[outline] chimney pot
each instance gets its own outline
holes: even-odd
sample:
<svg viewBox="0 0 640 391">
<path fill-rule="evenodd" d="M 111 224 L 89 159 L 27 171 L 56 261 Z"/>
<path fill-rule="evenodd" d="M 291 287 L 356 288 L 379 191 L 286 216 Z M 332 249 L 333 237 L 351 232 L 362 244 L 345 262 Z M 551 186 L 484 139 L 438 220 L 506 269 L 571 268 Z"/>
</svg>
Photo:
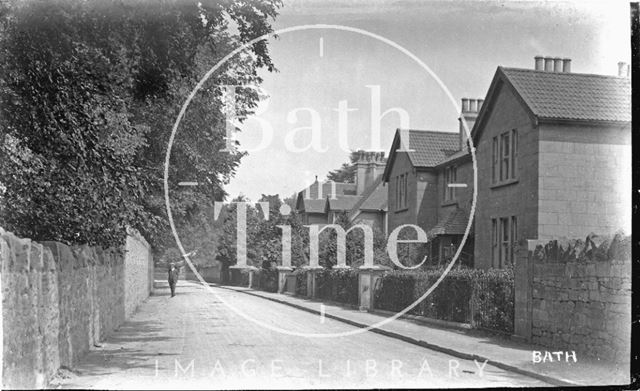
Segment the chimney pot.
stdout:
<svg viewBox="0 0 640 391">
<path fill-rule="evenodd" d="M 563 66 L 562 72 L 566 73 L 570 73 L 571 71 L 571 59 L 569 58 L 565 58 L 562 60 Z"/>
<path fill-rule="evenodd" d="M 462 98 L 462 112 L 468 112 L 469 110 L 469 99 L 467 98 Z"/>
<path fill-rule="evenodd" d="M 554 62 L 552 57 L 544 57 L 544 71 L 552 72 L 553 70 L 553 62 Z"/>
<path fill-rule="evenodd" d="M 558 73 L 562 72 L 562 59 L 558 57 L 554 58 L 554 72 L 558 72 Z"/>
<path fill-rule="evenodd" d="M 618 76 L 621 77 L 626 77 L 629 73 L 629 69 L 627 64 L 628 63 L 620 61 L 622 62 L 618 62 Z"/>
<path fill-rule="evenodd" d="M 475 99 L 469 99 L 469 111 L 472 112 L 476 112 L 477 110 L 477 100 Z"/>
<path fill-rule="evenodd" d="M 544 61 L 543 56 L 538 55 L 534 57 L 535 63 L 535 70 L 540 71 L 542 71 L 544 68 Z"/>
</svg>

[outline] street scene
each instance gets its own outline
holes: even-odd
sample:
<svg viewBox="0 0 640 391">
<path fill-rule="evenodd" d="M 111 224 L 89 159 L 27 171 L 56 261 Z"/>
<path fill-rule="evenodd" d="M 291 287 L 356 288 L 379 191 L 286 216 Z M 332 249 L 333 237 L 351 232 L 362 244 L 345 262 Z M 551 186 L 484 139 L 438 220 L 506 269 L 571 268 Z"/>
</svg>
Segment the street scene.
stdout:
<svg viewBox="0 0 640 391">
<path fill-rule="evenodd" d="M 312 389 L 560 387 L 597 386 L 637 387 L 632 343 L 632 207 L 636 192 L 632 189 L 632 71 L 637 65 L 638 4 L 634 3 L 343 0 L 167 0 L 159 1 L 1 0 L 0 13 L 0 245 L 2 306 L 0 375 L 3 389 Z"/>
</svg>

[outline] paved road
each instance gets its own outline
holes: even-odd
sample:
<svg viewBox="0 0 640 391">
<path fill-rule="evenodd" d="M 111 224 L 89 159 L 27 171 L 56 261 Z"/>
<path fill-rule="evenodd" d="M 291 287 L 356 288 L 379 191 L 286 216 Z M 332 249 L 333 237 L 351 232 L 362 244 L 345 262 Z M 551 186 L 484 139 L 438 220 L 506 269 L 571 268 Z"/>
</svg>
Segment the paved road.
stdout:
<svg viewBox="0 0 640 391">
<path fill-rule="evenodd" d="M 354 330 L 352 326 L 249 295 L 220 288 L 212 288 L 218 296 L 193 282 L 180 281 L 176 297 L 170 298 L 167 284 L 156 280 L 156 291 L 123 326 L 110 337 L 103 346 L 91 352 L 75 370 L 76 374 L 60 384 L 65 388 L 145 388 L 182 389 L 205 388 L 277 388 L 462 387 L 545 386 L 542 382 L 480 363 L 460 359 L 377 334 L 367 332 L 351 336 L 323 339 L 299 337 L 279 333 L 246 320 L 222 303 L 221 299 L 264 323 L 300 332 L 319 333 L 334 333 Z"/>
</svg>

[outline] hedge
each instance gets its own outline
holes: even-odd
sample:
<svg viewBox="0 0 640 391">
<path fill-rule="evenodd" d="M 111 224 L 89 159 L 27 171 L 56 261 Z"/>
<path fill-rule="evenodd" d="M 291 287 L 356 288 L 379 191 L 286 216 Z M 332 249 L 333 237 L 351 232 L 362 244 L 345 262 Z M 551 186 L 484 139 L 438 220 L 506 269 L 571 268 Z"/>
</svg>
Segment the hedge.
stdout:
<svg viewBox="0 0 640 391">
<path fill-rule="evenodd" d="M 229 284 L 233 286 L 237 286 L 248 287 L 249 283 L 249 272 L 241 269 L 229 269 L 230 273 L 230 279 Z"/>
<path fill-rule="evenodd" d="M 293 273 L 296 277 L 295 295 L 306 296 L 307 294 L 307 275 L 308 271 L 303 268 L 297 268 Z"/>
<path fill-rule="evenodd" d="M 277 292 L 278 286 L 278 273 L 277 269 L 273 268 L 260 268 L 254 273 L 253 282 L 253 288 L 254 288 L 269 292 Z"/>
<path fill-rule="evenodd" d="M 352 269 L 325 269 L 317 273 L 317 294 L 319 298 L 338 302 L 356 305 L 358 304 L 358 274 L 356 270 Z"/>
<path fill-rule="evenodd" d="M 467 323 L 473 323 L 476 327 L 511 333 L 513 332 L 514 301 L 513 276 L 512 270 L 491 270 L 487 271 L 472 269 L 455 269 L 450 271 L 438 286 L 422 301 L 408 313 L 443 320 Z M 436 281 L 442 273 L 442 269 L 416 272 L 396 271 L 386 273 L 380 280 L 375 292 L 375 304 L 376 308 L 398 312 L 406 308 L 422 296 Z"/>
</svg>

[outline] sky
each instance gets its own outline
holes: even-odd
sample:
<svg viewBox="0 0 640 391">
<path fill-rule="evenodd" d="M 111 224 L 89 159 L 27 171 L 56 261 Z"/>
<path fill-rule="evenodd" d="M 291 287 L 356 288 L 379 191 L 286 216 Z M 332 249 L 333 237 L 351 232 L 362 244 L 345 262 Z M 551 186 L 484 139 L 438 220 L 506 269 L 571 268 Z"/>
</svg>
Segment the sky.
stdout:
<svg viewBox="0 0 640 391">
<path fill-rule="evenodd" d="M 484 98 L 497 67 L 501 66 L 533 69 L 535 55 L 572 58 L 572 72 L 616 75 L 618 61 L 630 62 L 629 4 L 624 2 L 514 2 L 458 1 L 286 0 L 273 25 L 275 30 L 321 24 L 355 28 L 380 36 L 382 40 L 357 32 L 326 28 L 283 32 L 269 41 L 271 57 L 279 72 L 261 72 L 264 82 L 262 87 L 268 96 L 260 105 L 257 113 L 245 121 L 236 137 L 249 154 L 243 158 L 235 176 L 226 187 L 231 199 L 241 193 L 256 202 L 262 194 L 280 194 L 283 198 L 303 189 L 316 179 L 324 180 L 328 172 L 348 161 L 349 149 L 382 150 L 387 156 L 396 127 L 454 132 L 458 130 L 460 98 Z M 379 144 L 372 134 L 379 134 Z"/>
</svg>

